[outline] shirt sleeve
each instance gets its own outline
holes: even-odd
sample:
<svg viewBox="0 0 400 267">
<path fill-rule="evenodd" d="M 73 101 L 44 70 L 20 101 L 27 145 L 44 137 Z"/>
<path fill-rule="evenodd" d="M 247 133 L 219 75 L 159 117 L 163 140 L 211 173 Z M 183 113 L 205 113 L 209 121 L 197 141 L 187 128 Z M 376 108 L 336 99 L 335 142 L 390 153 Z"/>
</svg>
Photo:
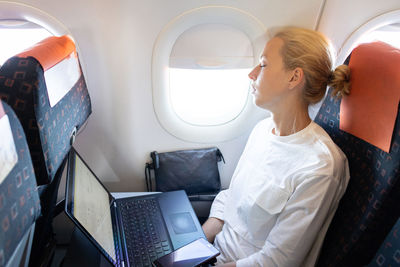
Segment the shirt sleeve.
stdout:
<svg viewBox="0 0 400 267">
<path fill-rule="evenodd" d="M 229 189 L 225 189 L 225 190 L 220 191 L 215 198 L 212 204 L 209 217 L 213 217 L 224 221 L 224 209 L 227 198 L 229 194 Z"/>
<path fill-rule="evenodd" d="M 300 266 L 311 248 L 316 237 L 329 214 L 338 186 L 337 181 L 332 177 L 322 176 L 324 177 L 316 177 L 303 181 L 296 189 L 287 202 L 277 219 L 276 223 L 269 234 L 265 243 L 262 249 L 246 258 L 241 259 L 235 263 L 237 267 L 254 266 L 277 266 L 281 267 L 290 266 Z"/>
</svg>

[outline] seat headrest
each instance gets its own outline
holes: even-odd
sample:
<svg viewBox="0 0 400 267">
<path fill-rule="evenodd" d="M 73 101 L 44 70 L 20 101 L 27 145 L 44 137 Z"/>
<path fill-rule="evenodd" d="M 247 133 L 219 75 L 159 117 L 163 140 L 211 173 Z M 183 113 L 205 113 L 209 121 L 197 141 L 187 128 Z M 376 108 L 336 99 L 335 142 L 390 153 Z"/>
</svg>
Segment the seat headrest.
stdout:
<svg viewBox="0 0 400 267">
<path fill-rule="evenodd" d="M 28 138 L 30 150 L 35 169 L 36 176 L 40 185 L 47 184 L 53 180 L 71 146 L 70 141 L 72 132 L 79 130 L 91 113 L 91 105 L 86 83 L 81 68 L 78 56 L 75 49 L 75 45 L 71 38 L 67 36 L 47 38 L 31 48 L 7 60 L 0 70 L 0 94 L 15 110 Z"/>
<path fill-rule="evenodd" d="M 5 113 L 1 100 L 0 103 L 0 120 L 5 114 Z"/>
<path fill-rule="evenodd" d="M 43 40 L 19 54 L 17 56 L 22 58 L 33 57 L 40 63 L 45 71 L 49 69 L 69 56 L 76 48 L 73 40 L 69 36 L 65 35 L 60 37 L 52 36 L 47 38 Z"/>
<path fill-rule="evenodd" d="M 18 160 L 17 152 L 15 146 L 12 134 L 12 130 L 9 122 L 9 118 L 7 117 L 1 101 L 0 102 L 0 153 L 0 163 L 1 161 L 0 170 L 0 189 L 2 183 L 12 169 L 14 167 Z M 2 206 L 2 201 L 0 201 L 0 209 Z"/>
<path fill-rule="evenodd" d="M 389 151 L 400 98 L 400 50 L 385 43 L 381 42 L 374 42 L 372 43 L 362 44 L 355 48 L 352 53 L 349 64 L 351 72 L 351 83 L 352 85 L 350 95 L 343 98 L 340 109 L 340 129 L 356 136 L 389 153 Z"/>
<path fill-rule="evenodd" d="M 50 105 L 52 107 L 58 103 L 69 91 L 79 79 L 81 75 L 81 71 L 78 57 L 76 51 L 74 42 L 68 35 L 58 37 L 52 36 L 43 40 L 19 54 L 15 57 L 22 58 L 34 57 L 43 68 Z"/>
</svg>

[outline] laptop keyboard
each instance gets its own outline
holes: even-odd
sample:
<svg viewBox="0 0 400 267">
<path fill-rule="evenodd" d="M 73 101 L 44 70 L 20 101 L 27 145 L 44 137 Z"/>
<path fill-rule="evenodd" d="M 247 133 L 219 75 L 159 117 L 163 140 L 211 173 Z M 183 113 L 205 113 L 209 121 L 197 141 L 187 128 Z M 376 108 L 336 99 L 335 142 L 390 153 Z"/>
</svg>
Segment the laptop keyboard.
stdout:
<svg viewBox="0 0 400 267">
<path fill-rule="evenodd" d="M 151 199 L 139 199 L 135 200 L 129 199 L 125 200 L 121 199 L 118 204 L 122 215 L 122 219 L 130 264 L 130 266 L 152 266 L 152 262 L 156 259 L 171 252 L 171 248 L 169 244 L 168 237 L 166 232 L 158 205 L 157 200 L 149 198 Z"/>
</svg>

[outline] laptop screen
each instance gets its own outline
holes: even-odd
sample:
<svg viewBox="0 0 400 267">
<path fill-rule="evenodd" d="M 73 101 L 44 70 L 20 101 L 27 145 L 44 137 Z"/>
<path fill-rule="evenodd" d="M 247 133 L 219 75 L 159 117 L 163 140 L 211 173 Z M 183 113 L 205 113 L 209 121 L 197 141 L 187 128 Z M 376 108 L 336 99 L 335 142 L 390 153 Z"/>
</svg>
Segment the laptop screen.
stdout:
<svg viewBox="0 0 400 267">
<path fill-rule="evenodd" d="M 74 151 L 71 151 L 75 160 L 70 159 L 69 164 L 75 164 L 70 167 L 69 179 L 72 178 L 73 182 L 69 181 L 69 190 L 74 191 L 69 193 L 71 207 L 70 211 L 75 218 L 86 230 L 92 237 L 105 251 L 116 262 L 116 256 L 111 214 L 111 208 L 110 210 L 111 200 L 110 195 L 83 161 Z"/>
</svg>

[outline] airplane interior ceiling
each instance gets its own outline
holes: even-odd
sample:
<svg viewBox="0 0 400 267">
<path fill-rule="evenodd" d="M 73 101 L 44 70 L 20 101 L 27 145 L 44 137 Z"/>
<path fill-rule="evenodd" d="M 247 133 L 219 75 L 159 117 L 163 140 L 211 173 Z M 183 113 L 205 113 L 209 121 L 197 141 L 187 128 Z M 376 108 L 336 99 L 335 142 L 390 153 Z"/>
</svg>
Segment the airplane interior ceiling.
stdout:
<svg viewBox="0 0 400 267">
<path fill-rule="evenodd" d="M 331 38 L 335 47 L 339 48 L 350 34 L 365 22 L 383 13 L 400 8 L 400 2 L 396 0 L 377 1 L 373 0 L 308 0 L 304 1 L 290 0 L 285 1 L 275 0 L 150 0 L 143 1 L 131 0 L 108 1 L 104 0 L 71 0 L 67 1 L 41 0 L 17 1 L 39 9 L 60 21 L 70 32 L 77 43 L 81 60 L 92 101 L 93 112 L 85 128 L 77 138 L 75 146 L 97 175 L 113 191 L 141 191 L 145 189 L 144 174 L 144 163 L 149 160 L 149 153 L 154 150 L 163 151 L 212 146 L 219 146 L 226 160 L 226 165 L 220 164 L 220 170 L 223 188 L 227 186 L 251 129 L 238 138 L 219 143 L 193 143 L 180 140 L 164 130 L 158 121 L 152 105 L 152 94 L 151 69 L 153 48 L 159 33 L 172 19 L 189 10 L 205 6 L 227 6 L 237 8 L 251 14 L 264 24 L 266 28 L 275 26 L 292 25 L 318 29 Z"/>
</svg>

